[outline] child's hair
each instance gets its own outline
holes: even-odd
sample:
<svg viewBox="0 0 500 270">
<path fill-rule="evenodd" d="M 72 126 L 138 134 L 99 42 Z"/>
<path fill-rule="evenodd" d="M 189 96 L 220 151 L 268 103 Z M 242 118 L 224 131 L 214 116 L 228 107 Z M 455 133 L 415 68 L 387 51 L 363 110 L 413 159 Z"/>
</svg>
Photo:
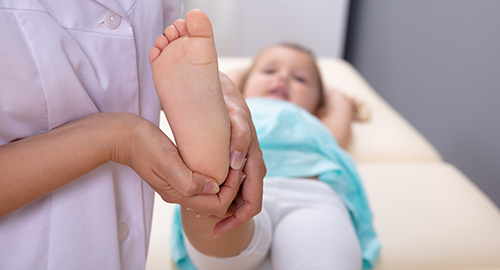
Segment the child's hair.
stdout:
<svg viewBox="0 0 500 270">
<path fill-rule="evenodd" d="M 282 47 L 290 48 L 306 54 L 313 60 L 315 72 L 317 75 L 317 79 L 319 87 L 319 100 L 317 105 L 317 109 L 322 108 L 325 104 L 324 91 L 324 87 L 319 68 L 316 62 L 316 58 L 311 50 L 306 48 L 301 45 L 294 43 L 287 42 L 284 42 L 271 46 L 263 50 L 255 57 L 253 62 L 251 66 L 245 73 L 242 78 L 240 85 L 238 85 L 243 94 L 245 90 L 244 88 L 248 79 L 249 75 L 254 68 L 260 57 L 268 48 L 277 47 L 281 46 Z"/>
</svg>

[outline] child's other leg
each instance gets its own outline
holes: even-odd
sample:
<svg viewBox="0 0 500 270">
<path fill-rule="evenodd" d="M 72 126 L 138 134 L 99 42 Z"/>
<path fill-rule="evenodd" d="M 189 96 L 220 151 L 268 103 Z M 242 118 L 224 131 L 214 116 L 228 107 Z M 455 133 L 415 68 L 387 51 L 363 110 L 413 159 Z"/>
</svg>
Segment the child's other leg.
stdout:
<svg viewBox="0 0 500 270">
<path fill-rule="evenodd" d="M 272 259 L 273 269 L 306 269 L 329 270 L 361 270 L 362 264 L 358 240 L 348 216 L 330 207 L 320 208 L 303 208 L 293 212 L 288 215 L 276 226 L 274 234 L 272 250 Z"/>
<path fill-rule="evenodd" d="M 226 178 L 229 168 L 230 127 L 219 79 L 217 56 L 210 19 L 202 11 L 193 10 L 187 13 L 185 21 L 181 19 L 165 29 L 164 35 L 158 37 L 151 51 L 149 56 L 152 67 L 154 81 L 161 103 L 173 132 L 181 156 L 188 167 L 192 170 L 214 178 L 221 184 Z"/>
<path fill-rule="evenodd" d="M 283 179 L 267 179 L 264 206 L 270 208 L 274 207 L 273 215 L 274 231 L 271 258 L 273 269 L 285 269 L 289 270 L 300 269 L 335 270 L 360 270 L 362 266 L 362 260 L 359 242 L 348 211 L 340 198 L 327 184 L 317 180 L 295 179 L 291 180 Z M 268 200 L 272 196 L 276 197 L 272 200 Z"/>
<path fill-rule="evenodd" d="M 271 221 L 265 209 L 251 220 L 242 226 L 234 230 L 215 238 L 207 228 L 213 227 L 218 220 L 211 218 L 207 219 L 201 218 L 199 222 L 185 222 L 191 219 L 196 218 L 187 211 L 181 207 L 181 213 L 184 224 L 196 225 L 189 228 L 183 227 L 192 233 L 185 232 L 187 237 L 184 241 L 190 259 L 199 270 L 232 270 L 236 269 L 243 270 L 254 270 L 259 269 L 267 257 L 272 238 L 272 226 Z M 205 241 L 192 241 L 189 235 L 193 236 L 193 230 L 199 230 L 197 237 L 205 233 Z"/>
</svg>

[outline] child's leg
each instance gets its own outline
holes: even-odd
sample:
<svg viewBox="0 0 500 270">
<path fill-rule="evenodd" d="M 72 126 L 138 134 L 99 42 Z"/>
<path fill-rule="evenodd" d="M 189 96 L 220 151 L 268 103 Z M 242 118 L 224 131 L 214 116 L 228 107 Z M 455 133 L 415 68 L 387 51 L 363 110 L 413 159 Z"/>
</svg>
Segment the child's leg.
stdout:
<svg viewBox="0 0 500 270">
<path fill-rule="evenodd" d="M 233 230 L 216 237 L 214 235 L 213 230 L 215 226 L 221 219 L 213 216 L 208 218 L 199 216 L 195 211 L 188 211 L 185 207 L 181 206 L 181 219 L 184 232 L 192 245 L 200 252 L 206 255 L 216 257 L 229 257 L 234 256 L 246 248 L 252 239 L 254 230 L 254 222 L 252 220 Z"/>
<path fill-rule="evenodd" d="M 198 270 L 232 270 L 236 269 L 243 270 L 253 270 L 260 269 L 260 267 L 268 257 L 268 252 L 271 245 L 272 235 L 272 226 L 271 221 L 265 209 L 263 209 L 260 214 L 254 217 L 251 221 L 253 225 L 252 232 L 252 236 L 249 243 L 247 243 L 245 247 L 232 250 L 227 248 L 231 245 L 226 242 L 229 241 L 234 241 L 233 236 L 224 234 L 215 239 L 218 240 L 223 240 L 218 244 L 229 251 L 231 251 L 226 255 L 233 254 L 230 256 L 218 256 L 214 255 L 210 256 L 202 253 L 199 249 L 194 247 L 192 242 L 187 239 L 184 240 L 189 257 Z M 215 250 L 214 246 L 211 250 Z"/>
<path fill-rule="evenodd" d="M 186 20 L 178 20 L 172 25 L 166 28 L 163 35 L 156 40 L 155 47 L 150 50 L 150 59 L 156 88 L 166 115 L 173 132 L 181 157 L 191 170 L 213 177 L 221 184 L 226 178 L 229 168 L 230 127 L 219 79 L 217 57 L 211 24 L 207 16 L 199 10 L 194 10 L 187 13 Z M 251 241 L 253 235 L 254 223 L 250 221 L 236 229 L 214 239 L 213 231 L 215 224 L 221 219 L 216 217 L 206 218 L 198 218 L 196 212 L 187 211 L 185 207 L 181 207 L 181 216 L 184 232 L 194 247 L 202 253 L 213 256 L 224 257 L 232 256 L 245 249 Z"/>
<path fill-rule="evenodd" d="M 306 269 L 329 270 L 360 270 L 362 265 L 358 241 L 348 216 L 331 207 L 320 207 L 316 208 L 302 208 L 287 215 L 275 228 L 272 250 L 272 259 L 273 269 Z"/>
<path fill-rule="evenodd" d="M 318 180 L 302 179 L 267 178 L 266 182 L 263 205 L 269 212 L 274 225 L 273 242 L 270 253 L 273 269 L 297 269 L 360 270 L 362 266 L 362 260 L 360 246 L 349 213 L 339 197 L 328 185 Z"/>
<path fill-rule="evenodd" d="M 221 184 L 226 178 L 229 168 L 230 127 L 219 79 L 217 56 L 210 19 L 202 11 L 193 10 L 186 14 L 186 20 L 179 19 L 172 25 L 166 28 L 163 35 L 158 37 L 149 55 L 155 84 L 161 103 L 173 132 L 181 156 L 188 167 L 192 170 L 214 178 Z"/>
</svg>

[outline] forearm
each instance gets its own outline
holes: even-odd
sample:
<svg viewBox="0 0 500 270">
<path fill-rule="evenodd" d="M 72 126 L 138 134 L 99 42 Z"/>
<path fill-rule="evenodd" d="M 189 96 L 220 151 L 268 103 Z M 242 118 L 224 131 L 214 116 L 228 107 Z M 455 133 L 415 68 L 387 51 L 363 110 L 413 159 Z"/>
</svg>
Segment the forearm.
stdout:
<svg viewBox="0 0 500 270">
<path fill-rule="evenodd" d="M 114 127 L 108 124 L 111 116 L 106 114 L 99 114 L 84 118 L 38 135 L 0 146 L 0 218 L 40 197 L 64 185 L 109 161 L 111 157 L 112 132 L 108 132 Z"/>
<path fill-rule="evenodd" d="M 332 90 L 327 96 L 328 100 L 327 105 L 330 108 L 327 108 L 327 114 L 321 117 L 321 121 L 327 126 L 334 136 L 339 144 L 342 148 L 346 149 L 350 141 L 352 133 L 352 124 L 354 117 L 354 110 L 353 105 L 350 99 L 344 95 L 336 91 Z"/>
<path fill-rule="evenodd" d="M 335 138 L 340 146 L 345 150 L 348 146 L 350 142 L 352 134 L 352 128 L 351 130 L 352 121 L 350 121 L 342 117 L 335 117 L 334 115 L 334 117 L 323 119 L 323 123 L 327 126 L 332 133 Z"/>
</svg>

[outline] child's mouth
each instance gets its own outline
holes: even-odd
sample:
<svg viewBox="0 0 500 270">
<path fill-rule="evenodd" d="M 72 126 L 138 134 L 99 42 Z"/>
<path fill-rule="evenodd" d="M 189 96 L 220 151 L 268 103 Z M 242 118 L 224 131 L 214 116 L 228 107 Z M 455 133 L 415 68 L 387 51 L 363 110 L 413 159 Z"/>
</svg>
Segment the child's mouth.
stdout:
<svg viewBox="0 0 500 270">
<path fill-rule="evenodd" d="M 269 97 L 278 99 L 285 100 L 287 101 L 289 98 L 288 92 L 286 88 L 281 86 L 279 86 L 272 89 L 268 92 Z"/>
</svg>

